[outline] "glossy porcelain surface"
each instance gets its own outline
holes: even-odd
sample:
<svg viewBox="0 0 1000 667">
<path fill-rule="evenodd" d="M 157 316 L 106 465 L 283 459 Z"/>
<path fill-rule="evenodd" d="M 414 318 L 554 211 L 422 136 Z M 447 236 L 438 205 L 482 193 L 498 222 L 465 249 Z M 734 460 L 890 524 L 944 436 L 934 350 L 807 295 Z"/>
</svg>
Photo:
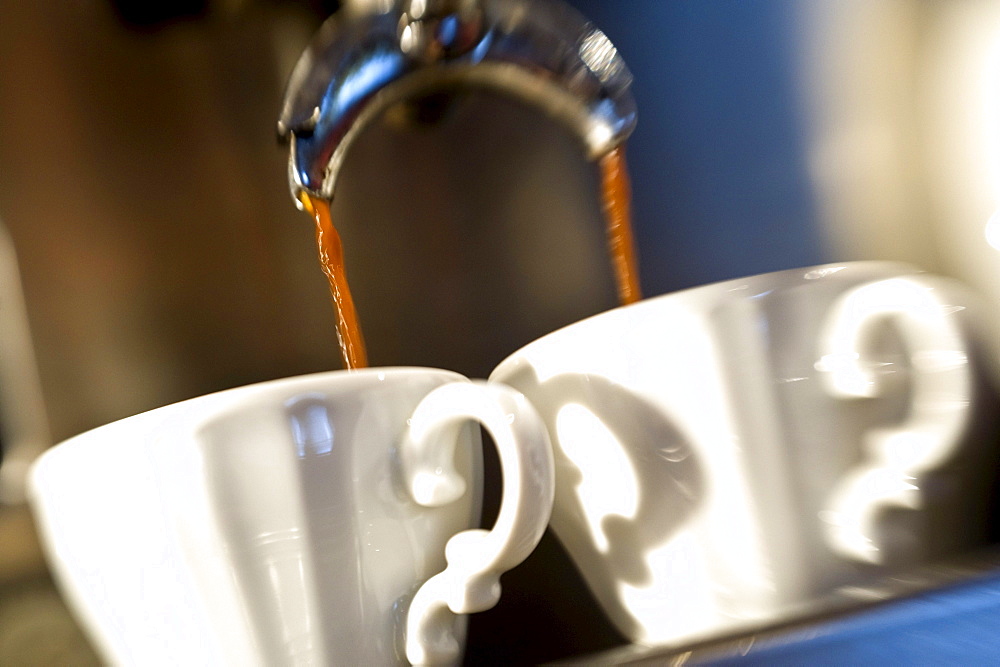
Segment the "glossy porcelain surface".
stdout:
<svg viewBox="0 0 1000 667">
<path fill-rule="evenodd" d="M 375 369 L 304 376 L 240 388 L 161 408 L 80 435 L 44 454 L 31 473 L 32 500 L 49 559 L 64 592 L 107 660 L 114 664 L 405 664 L 408 614 L 432 639 L 417 643 L 425 662 L 454 662 L 461 653 L 465 613 L 493 606 L 500 587 L 486 585 L 493 596 L 484 599 L 480 588 L 529 554 L 545 527 L 552 498 L 551 450 L 539 419 L 516 392 L 467 380 L 450 372 L 421 369 Z M 481 420 L 496 439 L 505 476 L 516 481 L 505 489 L 501 514 L 508 520 L 490 533 L 476 529 L 481 493 L 480 437 L 472 419 Z M 433 576 L 440 582 L 422 595 L 421 611 L 410 614 L 412 597 Z M 441 597 L 462 598 L 467 588 L 473 601 L 451 612 Z M 470 534 L 490 547 L 458 550 L 451 543 L 467 541 Z"/>
<path fill-rule="evenodd" d="M 994 465 L 979 436 L 996 421 L 982 409 L 990 388 L 983 339 L 997 335 L 975 316 L 975 299 L 959 286 L 900 264 L 870 262 L 812 267 L 710 285 L 652 299 L 589 318 L 533 342 L 504 361 L 490 377 L 521 390 L 547 421 L 556 456 L 556 499 L 551 523 L 614 624 L 634 642 L 676 644 L 774 621 L 835 590 L 893 568 L 954 551 L 983 540 L 981 520 Z"/>
</svg>

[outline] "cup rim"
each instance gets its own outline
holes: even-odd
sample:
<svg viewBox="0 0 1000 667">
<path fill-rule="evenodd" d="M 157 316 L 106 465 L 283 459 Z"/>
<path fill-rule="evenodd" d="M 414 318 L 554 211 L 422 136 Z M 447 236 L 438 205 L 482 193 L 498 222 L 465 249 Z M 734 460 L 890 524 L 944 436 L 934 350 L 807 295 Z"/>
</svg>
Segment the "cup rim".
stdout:
<svg viewBox="0 0 1000 667">
<path fill-rule="evenodd" d="M 901 275 L 925 273 L 922 269 L 910 263 L 892 260 L 853 260 L 851 261 L 835 262 L 784 269 L 706 283 L 647 297 L 633 303 L 617 306 L 563 326 L 532 340 L 508 355 L 494 367 L 490 374 L 490 379 L 503 376 L 513 370 L 524 356 L 534 349 L 548 344 L 554 339 L 564 336 L 565 332 L 589 326 L 594 321 L 624 317 L 629 314 L 653 307 L 658 303 L 696 299 L 702 294 L 747 287 L 793 276 L 800 282 L 821 280 L 845 270 L 855 272 L 880 270 Z"/>
<path fill-rule="evenodd" d="M 378 382 L 393 378 L 424 376 L 434 376 L 453 381 L 470 381 L 467 377 L 457 372 L 440 368 L 413 366 L 389 366 L 321 371 L 260 381 L 219 390 L 169 403 L 101 424 L 54 443 L 38 456 L 30 466 L 33 471 L 41 466 L 66 445 L 80 445 L 113 428 L 126 428 L 141 421 L 170 418 L 174 414 L 187 410 L 207 409 L 214 404 L 218 408 L 270 391 L 287 392 L 301 386 L 306 392 L 310 386 L 320 387 L 331 382 L 336 384 L 339 390 L 349 390 L 351 384 Z"/>
</svg>

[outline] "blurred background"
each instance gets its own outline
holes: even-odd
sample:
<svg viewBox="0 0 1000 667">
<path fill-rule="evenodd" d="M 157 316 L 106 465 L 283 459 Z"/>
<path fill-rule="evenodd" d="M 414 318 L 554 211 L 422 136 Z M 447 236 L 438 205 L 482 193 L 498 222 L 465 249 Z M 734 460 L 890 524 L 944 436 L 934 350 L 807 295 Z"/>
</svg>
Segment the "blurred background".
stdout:
<svg viewBox="0 0 1000 667">
<path fill-rule="evenodd" d="M 50 581 L 18 489 L 19 471 L 42 448 L 89 428 L 171 402 L 255 381 L 339 367 L 333 313 L 317 260 L 311 222 L 291 201 L 286 178 L 287 150 L 276 141 L 275 127 L 286 78 L 306 43 L 338 2 L 314 0 L 0 0 L 0 218 L 10 236 L 0 236 L 0 424 L 5 472 L 0 523 L 0 664 L 93 664 L 97 662 Z M 643 291 L 649 296 L 727 278 L 830 261 L 898 259 L 966 281 L 1000 308 L 1000 0 L 737 0 L 693 3 L 658 0 L 569 0 L 608 34 L 633 71 L 640 123 L 627 148 Z M 441 365 L 480 378 L 517 347 L 548 331 L 616 305 L 604 246 L 597 174 L 569 133 L 528 106 L 483 92 L 471 92 L 433 123 L 390 111 L 363 134 L 347 157 L 333 208 L 373 365 Z M 472 623 L 468 662 L 533 663 L 608 648 L 621 641 L 585 601 L 559 602 L 584 592 L 557 544 L 547 536 L 539 553 L 506 579 L 502 605 Z"/>
</svg>

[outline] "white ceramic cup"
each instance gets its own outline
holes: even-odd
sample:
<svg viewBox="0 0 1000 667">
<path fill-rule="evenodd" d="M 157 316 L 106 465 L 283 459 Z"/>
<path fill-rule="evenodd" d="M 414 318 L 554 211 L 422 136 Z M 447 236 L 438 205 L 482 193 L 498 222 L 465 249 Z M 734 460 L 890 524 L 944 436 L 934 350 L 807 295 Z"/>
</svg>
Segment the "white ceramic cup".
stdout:
<svg viewBox="0 0 1000 667">
<path fill-rule="evenodd" d="M 983 521 L 994 460 L 992 444 L 979 437 L 995 403 L 983 403 L 986 355 L 980 344 L 989 334 L 973 316 L 973 299 L 956 284 L 899 264 L 866 262 L 793 270 L 715 284 L 650 299 L 578 322 L 527 345 L 498 366 L 490 378 L 517 388 L 534 404 L 548 425 L 556 459 L 556 498 L 550 523 L 612 621 L 630 640 L 650 644 L 677 644 L 763 625 L 797 613 L 820 597 L 900 565 L 911 565 L 982 541 Z"/>
<path fill-rule="evenodd" d="M 97 428 L 48 450 L 33 467 L 30 480 L 31 499 L 48 557 L 62 589 L 106 660 L 114 664 L 201 665 L 449 663 L 459 659 L 464 638 L 464 614 L 493 607 L 500 595 L 499 575 L 522 561 L 536 545 L 547 523 L 553 495 L 552 457 L 544 426 L 523 397 L 506 387 L 469 380 L 447 371 L 398 368 L 332 372 L 262 383 L 193 399 Z M 496 443 L 504 481 L 501 504 L 493 530 L 477 530 L 481 500 L 480 430 L 481 422 Z"/>
</svg>

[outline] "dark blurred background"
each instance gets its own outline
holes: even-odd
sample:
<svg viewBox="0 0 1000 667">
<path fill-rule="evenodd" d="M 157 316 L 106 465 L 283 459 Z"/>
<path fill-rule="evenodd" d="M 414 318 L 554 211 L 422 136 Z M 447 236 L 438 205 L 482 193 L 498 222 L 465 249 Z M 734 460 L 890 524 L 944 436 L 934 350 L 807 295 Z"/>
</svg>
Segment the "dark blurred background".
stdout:
<svg viewBox="0 0 1000 667">
<path fill-rule="evenodd" d="M 26 340 L 35 361 L 2 388 L 1 402 L 34 397 L 36 422 L 17 426 L 38 447 L 143 410 L 239 384 L 339 367 L 332 310 L 317 262 L 311 223 L 292 203 L 286 182 L 286 150 L 276 142 L 275 127 L 286 77 L 311 35 L 339 3 L 301 0 L 35 0 L 0 0 L 0 214 L 19 262 L 21 283 L 4 287 L 21 294 L 31 335 L 3 345 L 2 354 L 23 359 Z M 670 2 L 662 0 L 570 0 L 609 35 L 633 71 L 640 122 L 627 150 L 633 180 L 635 231 L 644 293 L 652 295 L 727 278 L 830 261 L 895 258 L 963 279 L 1000 304 L 1000 59 L 1000 3 L 991 1 L 846 0 Z M 438 124 L 411 123 L 388 114 L 364 133 L 346 158 L 334 210 L 373 365 L 440 365 L 480 378 L 515 348 L 550 330 L 616 305 L 604 246 L 596 172 L 567 132 L 529 107 L 488 93 L 472 93 Z M 594 610 L 556 542 L 547 536 L 539 552 L 507 578 L 501 606 L 472 620 L 469 663 L 532 663 L 605 649 L 621 641 Z M 0 664 L 90 664 L 94 660 L 47 579 L 25 508 L 14 499 L 0 512 Z"/>
</svg>

